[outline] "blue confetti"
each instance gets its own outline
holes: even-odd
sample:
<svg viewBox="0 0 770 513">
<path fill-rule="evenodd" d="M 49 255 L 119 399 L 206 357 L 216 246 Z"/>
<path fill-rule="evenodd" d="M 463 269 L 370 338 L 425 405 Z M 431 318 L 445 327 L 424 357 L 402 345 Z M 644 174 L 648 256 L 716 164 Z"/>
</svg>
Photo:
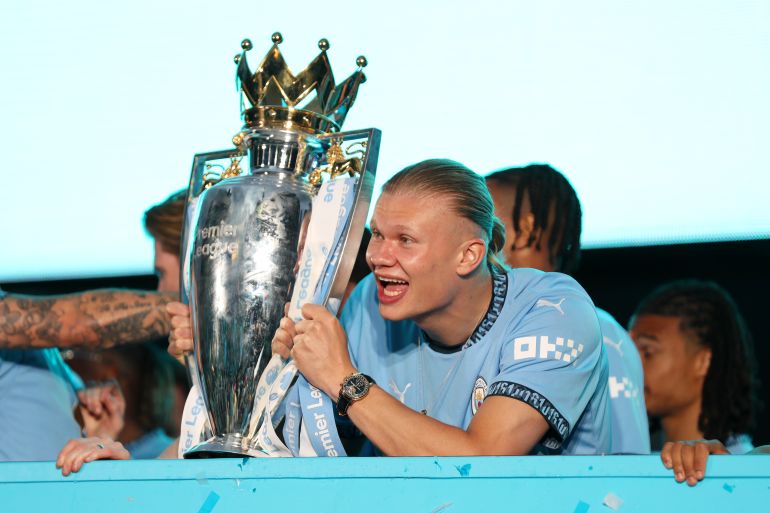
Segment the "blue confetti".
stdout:
<svg viewBox="0 0 770 513">
<path fill-rule="evenodd" d="M 574 510 L 574 513 L 587 513 L 589 509 L 589 504 L 579 500 Z"/>
<path fill-rule="evenodd" d="M 455 466 L 455 467 L 458 471 L 461 477 L 466 477 L 469 475 L 471 468 L 471 464 L 464 464 L 466 465 L 459 466 Z"/>
<path fill-rule="evenodd" d="M 218 494 L 212 491 L 209 494 L 204 502 L 198 511 L 198 513 L 210 513 L 216 505 L 220 498 Z"/>
<path fill-rule="evenodd" d="M 726 483 L 723 485 L 723 489 L 727 491 L 728 493 L 732 493 L 735 487 L 734 485 L 730 485 Z"/>
</svg>

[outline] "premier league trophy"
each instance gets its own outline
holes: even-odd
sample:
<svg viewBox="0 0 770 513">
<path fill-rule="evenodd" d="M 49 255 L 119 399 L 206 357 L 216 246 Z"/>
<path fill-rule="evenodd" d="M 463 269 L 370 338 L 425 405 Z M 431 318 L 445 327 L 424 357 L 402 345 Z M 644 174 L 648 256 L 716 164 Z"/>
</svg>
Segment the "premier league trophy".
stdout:
<svg viewBox="0 0 770 513">
<path fill-rule="evenodd" d="M 248 39 L 241 43 L 243 51 L 235 57 L 244 127 L 232 140 L 236 148 L 196 155 L 189 188 L 183 244 L 182 297 L 190 296 L 194 343 L 194 362 L 190 367 L 193 383 L 198 385 L 208 414 L 210 438 L 185 453 L 185 457 L 243 457 L 261 452 L 255 434 L 261 423 L 273 421 L 269 415 L 262 416 L 256 405 L 266 393 L 257 387 L 271 358 L 271 342 L 290 301 L 295 313 L 303 301 L 325 304 L 342 296 L 357 254 L 371 198 L 381 132 L 372 129 L 342 133 L 338 132 L 365 78 L 362 69 L 367 64 L 364 56 L 357 59 L 358 69 L 342 83 L 336 85 L 327 55 L 329 44 L 324 38 L 319 43 L 320 53 L 297 77 L 291 73 L 278 47 L 283 37 L 277 32 L 272 37 L 273 45 L 254 73 L 249 68 L 245 54 L 253 47 Z"/>
</svg>

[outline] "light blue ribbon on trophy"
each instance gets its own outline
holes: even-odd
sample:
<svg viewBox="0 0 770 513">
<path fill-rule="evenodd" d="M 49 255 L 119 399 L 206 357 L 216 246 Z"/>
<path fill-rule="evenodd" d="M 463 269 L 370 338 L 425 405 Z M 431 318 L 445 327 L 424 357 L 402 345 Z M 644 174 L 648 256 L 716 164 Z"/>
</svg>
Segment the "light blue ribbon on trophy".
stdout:
<svg viewBox="0 0 770 513">
<path fill-rule="evenodd" d="M 317 456 L 345 456 L 346 454 L 339 437 L 336 427 L 332 400 L 324 393 L 309 383 L 304 377 L 300 375 L 295 386 L 299 389 L 299 396 L 302 413 L 302 425 L 308 437 Z M 355 186 L 357 179 L 353 177 L 345 177 L 332 181 L 334 188 L 331 195 L 340 195 L 341 201 L 336 211 L 338 215 L 333 241 L 333 245 L 326 247 L 324 265 L 320 279 L 317 284 L 312 299 L 313 303 L 322 304 L 329 292 L 341 252 L 345 241 L 343 235 L 346 231 L 348 218 L 347 213 L 353 206 L 355 195 Z"/>
<path fill-rule="evenodd" d="M 293 362 L 285 362 L 277 355 L 273 355 L 258 384 L 250 433 L 257 436 L 268 456 L 280 456 L 289 451 L 293 456 L 310 455 L 310 450 L 318 456 L 345 455 L 334 421 L 333 402 L 321 391 L 312 387 L 301 375 L 290 391 L 286 387 L 297 372 Z M 346 177 L 324 182 L 316 196 L 295 286 L 289 306 L 288 316 L 296 322 L 302 319 L 301 308 L 306 303 L 323 304 L 327 298 L 340 254 L 345 241 L 343 237 L 347 227 L 347 212 L 354 206 L 357 178 Z M 280 407 L 274 410 L 276 403 L 281 404 L 285 397 L 284 445 L 274 432 L 273 423 L 281 417 Z M 308 440 L 312 448 L 303 446 L 303 440 Z M 261 428 L 256 432 L 259 422 L 262 418 Z M 282 379 L 275 379 L 280 374 Z"/>
<path fill-rule="evenodd" d="M 191 388 L 185 403 L 181 423 L 177 455 L 179 459 L 183 459 L 184 453 L 208 437 L 206 436 L 207 426 L 207 415 L 206 406 L 197 384 L 193 384 Z"/>
<path fill-rule="evenodd" d="M 285 444 L 294 456 L 299 456 L 300 444 L 299 432 L 302 421 L 302 417 L 298 386 L 292 386 L 284 401 L 286 406 L 284 427 L 283 432 Z"/>
</svg>

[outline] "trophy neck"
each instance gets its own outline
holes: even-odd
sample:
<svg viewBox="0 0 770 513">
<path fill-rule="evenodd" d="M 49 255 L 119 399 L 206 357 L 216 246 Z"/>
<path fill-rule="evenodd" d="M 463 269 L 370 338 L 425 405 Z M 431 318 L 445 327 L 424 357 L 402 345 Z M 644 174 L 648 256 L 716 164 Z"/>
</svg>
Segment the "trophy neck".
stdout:
<svg viewBox="0 0 770 513">
<path fill-rule="evenodd" d="M 290 173 L 297 177 L 304 177 L 317 167 L 323 155 L 323 147 L 320 141 L 314 135 L 295 131 L 267 128 L 256 128 L 248 131 L 244 138 L 247 149 L 250 174 L 277 173 Z"/>
</svg>

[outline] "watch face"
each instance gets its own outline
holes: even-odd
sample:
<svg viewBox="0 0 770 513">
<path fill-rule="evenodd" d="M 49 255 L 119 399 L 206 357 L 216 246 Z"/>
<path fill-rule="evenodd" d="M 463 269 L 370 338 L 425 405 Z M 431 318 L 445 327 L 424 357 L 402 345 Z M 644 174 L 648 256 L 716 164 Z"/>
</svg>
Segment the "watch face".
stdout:
<svg viewBox="0 0 770 513">
<path fill-rule="evenodd" d="M 369 382 L 363 375 L 358 374 L 353 376 L 352 376 L 344 383 L 343 392 L 349 399 L 356 399 L 362 397 L 368 390 L 369 386 Z"/>
</svg>

